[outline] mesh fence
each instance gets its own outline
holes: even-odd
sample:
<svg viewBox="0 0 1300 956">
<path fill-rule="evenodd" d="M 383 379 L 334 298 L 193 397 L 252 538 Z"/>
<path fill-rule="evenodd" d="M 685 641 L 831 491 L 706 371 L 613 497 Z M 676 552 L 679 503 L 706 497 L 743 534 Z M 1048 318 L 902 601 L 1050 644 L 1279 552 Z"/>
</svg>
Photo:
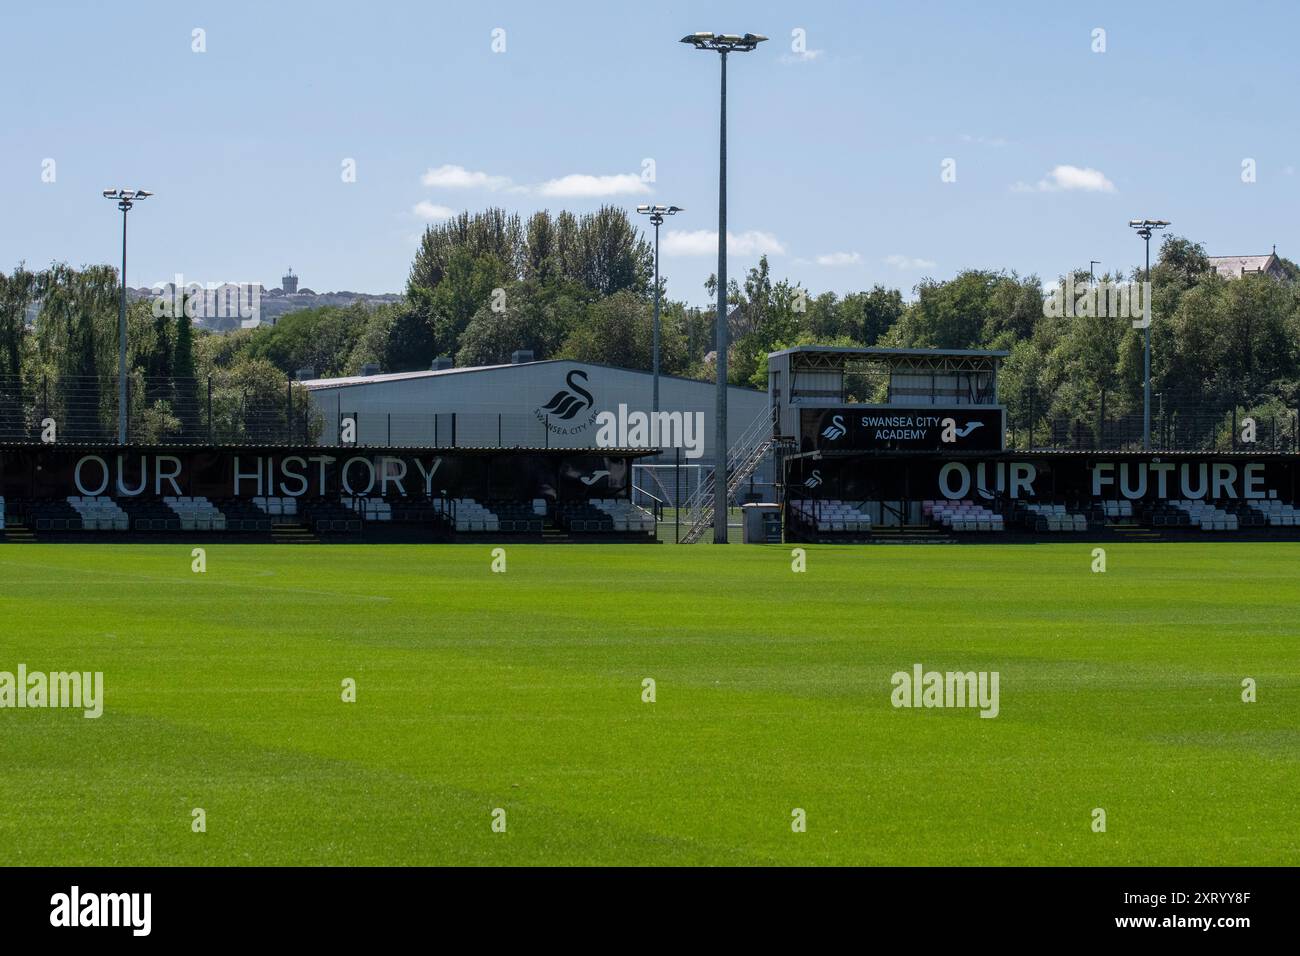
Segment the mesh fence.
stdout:
<svg viewBox="0 0 1300 956">
<path fill-rule="evenodd" d="M 350 408 L 327 399 L 320 408 L 300 384 L 273 380 L 243 381 L 228 377 L 177 379 L 134 375 L 127 381 L 128 442 L 144 444 L 226 444 L 241 443 L 453 447 L 588 447 L 596 443 L 592 430 L 574 428 L 570 423 L 526 413 L 452 412 Z M 1155 393 L 1151 411 L 1151 445 L 1156 450 L 1210 451 L 1231 449 L 1300 452 L 1300 410 L 1277 399 L 1230 402 L 1203 396 Z M 112 377 L 0 376 L 0 441 L 115 442 L 117 437 L 118 384 Z M 1007 407 L 1007 447 L 1017 449 L 1125 450 L 1143 448 L 1143 419 L 1140 400 L 1117 410 L 1118 401 L 1104 393 L 1093 396 L 1069 395 L 1070 413 L 1062 413 L 1063 397 L 1028 393 L 1003 397 Z"/>
<path fill-rule="evenodd" d="M 1197 395 L 1154 394 L 1149 418 L 1152 450 L 1182 451 L 1266 450 L 1292 453 L 1300 451 L 1300 410 L 1272 397 L 1257 401 L 1228 401 Z M 1117 412 L 1106 394 L 1074 398 L 1074 404 L 1087 410 L 1060 415 L 1059 402 L 1034 392 L 1012 397 L 1007 403 L 1007 447 L 1019 449 L 1142 450 L 1144 442 L 1144 419 L 1140 395 L 1134 406 Z"/>
<path fill-rule="evenodd" d="M 223 379 L 162 379 L 134 376 L 127 383 L 127 442 L 141 444 L 233 444 L 240 443 L 447 447 L 590 447 L 596 443 L 592 427 L 576 428 L 571 423 L 527 413 L 449 412 L 355 408 L 328 398 L 318 404 L 301 384 L 282 382 L 245 383 Z M 113 379 L 61 376 L 18 378 L 0 376 L 0 442 L 47 441 L 70 443 L 114 443 L 118 434 L 118 383 Z"/>
<path fill-rule="evenodd" d="M 157 379 L 134 376 L 127 383 L 127 441 L 148 444 L 279 443 L 315 443 L 320 437 L 323 426 L 321 415 L 312 408 L 307 391 L 297 384 L 269 382 L 248 385 L 215 379 Z M 118 383 L 113 379 L 65 376 L 60 377 L 18 378 L 0 376 L 0 441 L 116 442 L 118 434 Z"/>
</svg>

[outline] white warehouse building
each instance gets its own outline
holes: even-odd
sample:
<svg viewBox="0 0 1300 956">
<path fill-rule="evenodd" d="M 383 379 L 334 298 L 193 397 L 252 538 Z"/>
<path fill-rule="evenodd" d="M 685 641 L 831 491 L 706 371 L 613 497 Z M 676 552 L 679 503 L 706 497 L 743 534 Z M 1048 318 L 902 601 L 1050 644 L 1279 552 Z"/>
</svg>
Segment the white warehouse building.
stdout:
<svg viewBox="0 0 1300 956">
<path fill-rule="evenodd" d="M 711 466 L 714 460 L 715 383 L 660 375 L 660 411 L 671 414 L 672 434 L 648 434 L 653 398 L 652 373 L 584 362 L 545 360 L 479 367 L 438 367 L 425 371 L 302 380 L 322 424 L 320 444 L 340 444 L 343 424 L 350 418 L 355 427 L 355 444 L 370 446 L 477 447 L 658 447 L 664 450 L 659 463 L 675 462 L 680 446 L 682 464 Z M 728 389 L 728 442 L 733 446 L 746 434 L 771 422 L 767 392 L 734 386 Z M 646 426 L 637 432 L 638 419 Z"/>
</svg>

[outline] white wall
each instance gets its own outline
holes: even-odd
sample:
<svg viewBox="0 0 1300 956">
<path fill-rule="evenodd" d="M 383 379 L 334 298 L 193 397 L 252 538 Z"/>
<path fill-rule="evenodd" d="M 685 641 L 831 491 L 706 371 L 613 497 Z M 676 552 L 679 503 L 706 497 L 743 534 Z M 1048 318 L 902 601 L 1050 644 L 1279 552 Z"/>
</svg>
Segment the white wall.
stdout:
<svg viewBox="0 0 1300 956">
<path fill-rule="evenodd" d="M 455 413 L 455 443 L 460 446 L 589 447 L 596 446 L 596 414 L 603 411 L 617 412 L 620 402 L 633 411 L 649 412 L 652 407 L 652 375 L 646 373 L 576 362 L 546 361 L 516 365 L 357 379 L 356 383 L 329 387 L 328 379 L 305 383 L 326 424 L 321 443 L 337 444 L 336 415 L 356 415 L 360 444 L 451 446 L 451 416 Z M 697 462 L 713 461 L 715 387 L 712 383 L 660 376 L 660 409 L 667 412 L 704 413 L 703 455 Z M 767 393 L 733 387 L 728 390 L 728 435 L 732 443 L 746 431 L 757 416 L 768 415 Z M 544 407 L 559 396 L 559 407 L 549 413 Z M 570 419 L 561 417 L 569 406 L 576 410 Z"/>
</svg>

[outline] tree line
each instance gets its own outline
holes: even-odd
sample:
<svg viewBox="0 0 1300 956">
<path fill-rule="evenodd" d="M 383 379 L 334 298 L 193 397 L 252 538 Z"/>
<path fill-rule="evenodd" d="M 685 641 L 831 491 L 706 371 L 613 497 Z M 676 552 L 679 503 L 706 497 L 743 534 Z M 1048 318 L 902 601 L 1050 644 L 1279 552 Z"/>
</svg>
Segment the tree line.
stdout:
<svg viewBox="0 0 1300 956">
<path fill-rule="evenodd" d="M 649 371 L 652 366 L 653 250 L 625 210 L 606 206 L 591 214 L 537 212 L 525 219 L 499 208 L 459 215 L 425 230 L 413 259 L 402 301 L 376 306 L 323 307 L 287 314 L 275 325 L 215 334 L 147 301 L 132 303 L 129 314 L 133 433 L 146 440 L 185 435 L 207 428 L 231 440 L 271 435 L 294 425 L 306 402 L 291 383 L 302 368 L 321 378 L 357 374 L 370 364 L 387 373 L 427 369 L 435 357 L 450 356 L 459 367 L 508 363 L 514 351 Z M 799 344 L 1007 350 L 999 391 L 1013 423 L 1041 445 L 1072 431 L 1104 432 L 1106 420 L 1132 419 L 1142 408 L 1142 331 L 1126 316 L 1052 315 L 1040 277 L 1011 271 L 965 270 L 947 280 L 924 279 L 905 298 L 902 290 L 878 285 L 860 292 L 814 294 L 787 279 L 774 279 L 765 256 L 725 290 L 729 313 L 729 378 L 733 384 L 765 389 L 767 353 Z M 1203 246 L 1182 237 L 1166 236 L 1153 267 L 1152 379 L 1161 423 L 1197 421 L 1195 441 L 1223 444 L 1234 420 L 1251 415 L 1280 424 L 1284 440 L 1295 441 L 1295 411 L 1300 400 L 1300 267 L 1283 259 L 1284 281 L 1257 274 L 1227 280 L 1209 267 Z M 101 427 L 116 417 L 118 277 L 112 266 L 54 266 L 0 276 L 0 435 L 46 410 L 96 417 Z M 663 286 L 661 368 L 667 374 L 710 380 L 715 365 L 714 310 L 668 298 Z M 1132 283 L 1146 278 L 1138 269 L 1101 276 L 1103 282 Z M 1080 269 L 1065 278 L 1086 289 L 1091 277 Z M 716 279 L 710 276 L 705 292 L 716 303 Z"/>
</svg>

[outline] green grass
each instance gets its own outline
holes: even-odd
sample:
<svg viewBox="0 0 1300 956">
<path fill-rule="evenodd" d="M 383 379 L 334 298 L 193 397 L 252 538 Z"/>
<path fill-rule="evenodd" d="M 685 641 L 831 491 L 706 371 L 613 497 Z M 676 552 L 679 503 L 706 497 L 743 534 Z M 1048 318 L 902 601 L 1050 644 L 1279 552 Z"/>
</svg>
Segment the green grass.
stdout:
<svg viewBox="0 0 1300 956">
<path fill-rule="evenodd" d="M 1090 573 L 1090 543 L 1027 546 L 808 547 L 808 573 L 791 573 L 789 547 L 510 546 L 507 574 L 491 574 L 489 548 L 461 546 L 209 546 L 207 574 L 192 574 L 188 546 L 0 546 L 0 670 L 103 670 L 106 710 L 98 721 L 69 710 L 0 710 L 0 840 L 8 864 L 1291 864 L 1300 860 L 1300 579 L 1296 544 L 1111 545 L 1106 574 Z M 935 670 L 998 670 L 1002 713 L 990 721 L 973 710 L 894 710 L 889 677 L 918 661 Z M 1240 681 L 1258 680 L 1258 703 L 1242 703 Z M 807 810 L 807 833 L 790 832 L 793 807 Z M 357 680 L 358 702 L 340 702 L 341 680 Z M 1090 831 L 1092 808 L 1107 810 L 1107 833 Z M 190 832 L 193 807 L 206 809 L 207 833 Z M 641 681 L 657 680 L 657 703 L 641 703 Z M 491 832 L 491 811 L 507 810 L 507 832 Z"/>
</svg>

